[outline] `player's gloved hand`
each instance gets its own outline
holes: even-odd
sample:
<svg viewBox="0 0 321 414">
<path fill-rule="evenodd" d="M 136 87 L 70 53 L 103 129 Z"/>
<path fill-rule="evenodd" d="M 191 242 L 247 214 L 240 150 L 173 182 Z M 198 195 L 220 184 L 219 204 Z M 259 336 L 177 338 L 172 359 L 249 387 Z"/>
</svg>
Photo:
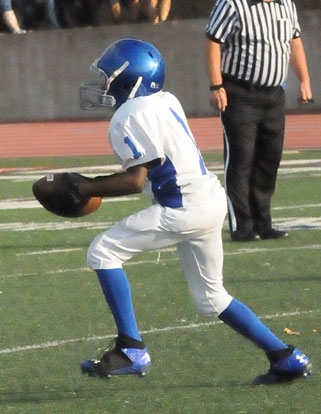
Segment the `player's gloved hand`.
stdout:
<svg viewBox="0 0 321 414">
<path fill-rule="evenodd" d="M 76 173 L 63 173 L 61 178 L 64 189 L 65 194 L 69 197 L 70 197 L 72 202 L 76 205 L 79 205 L 87 201 L 87 197 L 82 196 L 79 190 L 79 185 L 85 181 L 85 182 L 90 181 L 90 178 L 88 178 L 80 174 Z"/>
</svg>

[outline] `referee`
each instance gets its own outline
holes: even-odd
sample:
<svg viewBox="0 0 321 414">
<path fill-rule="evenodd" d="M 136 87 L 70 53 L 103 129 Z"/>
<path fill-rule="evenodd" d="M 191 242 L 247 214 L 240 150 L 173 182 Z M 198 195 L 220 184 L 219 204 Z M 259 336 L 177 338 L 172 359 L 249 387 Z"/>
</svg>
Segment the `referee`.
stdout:
<svg viewBox="0 0 321 414">
<path fill-rule="evenodd" d="M 224 136 L 225 184 L 228 200 L 229 222 L 231 237 L 233 241 L 249 241 L 257 239 L 276 239 L 286 237 L 288 233 L 273 228 L 270 210 L 271 198 L 275 188 L 277 173 L 282 154 L 285 122 L 284 87 L 287 76 L 290 59 L 299 80 L 302 103 L 308 103 L 312 96 L 308 71 L 295 4 L 292 0 L 217 0 L 211 14 L 206 29 L 207 40 L 206 49 L 207 68 L 210 84 L 210 103 L 219 109 L 223 128 Z"/>
</svg>

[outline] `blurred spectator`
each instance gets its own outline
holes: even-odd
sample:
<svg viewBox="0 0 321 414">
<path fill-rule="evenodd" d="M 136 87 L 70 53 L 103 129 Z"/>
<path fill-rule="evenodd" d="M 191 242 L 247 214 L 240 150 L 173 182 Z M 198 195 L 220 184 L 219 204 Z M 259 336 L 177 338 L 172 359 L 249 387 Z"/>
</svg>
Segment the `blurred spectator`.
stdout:
<svg viewBox="0 0 321 414">
<path fill-rule="evenodd" d="M 98 22 L 98 13 L 99 7 L 103 0 L 73 0 L 69 1 L 61 0 L 55 0 L 55 6 L 58 20 L 62 28 L 96 26 Z"/>
<path fill-rule="evenodd" d="M 56 7 L 55 0 L 28 0 L 27 2 L 24 0 L 13 0 L 13 4 L 17 4 L 17 8 L 19 8 L 20 15 L 24 24 L 24 28 L 28 30 L 45 29 L 52 29 L 60 27 L 57 20 L 56 13 Z"/>
<path fill-rule="evenodd" d="M 26 30 L 21 29 L 20 25 L 17 18 L 15 11 L 13 9 L 11 0 L 0 0 L 0 9 L 1 17 L 6 29 L 11 33 L 17 34 L 21 34 L 26 33 Z"/>
<path fill-rule="evenodd" d="M 171 7 L 171 0 L 147 0 L 148 6 L 150 8 L 152 21 L 155 23 L 164 22 L 167 20 Z"/>
<path fill-rule="evenodd" d="M 149 21 L 156 23 L 162 22 L 167 20 L 171 7 L 171 0 L 109 0 L 110 8 L 112 19 L 114 23 L 120 23 L 127 19 L 132 22 Z"/>
<path fill-rule="evenodd" d="M 125 15 L 129 15 L 128 16 L 129 21 L 134 22 L 138 21 L 140 14 L 140 6 L 141 8 L 140 0 L 109 0 L 110 9 L 113 22 L 116 23 L 120 23 L 125 19 Z"/>
<path fill-rule="evenodd" d="M 0 0 L 0 12 L 2 17 L 3 29 L 12 33 L 24 33 L 27 31 L 21 29 L 21 25 L 26 30 L 59 28 L 59 25 L 56 15 L 56 9 L 55 0 L 30 0 L 27 2 L 24 0 Z"/>
<path fill-rule="evenodd" d="M 45 0 L 45 13 L 47 21 L 48 28 L 58 28 L 59 26 L 58 19 L 57 21 L 56 9 L 55 0 Z"/>
</svg>

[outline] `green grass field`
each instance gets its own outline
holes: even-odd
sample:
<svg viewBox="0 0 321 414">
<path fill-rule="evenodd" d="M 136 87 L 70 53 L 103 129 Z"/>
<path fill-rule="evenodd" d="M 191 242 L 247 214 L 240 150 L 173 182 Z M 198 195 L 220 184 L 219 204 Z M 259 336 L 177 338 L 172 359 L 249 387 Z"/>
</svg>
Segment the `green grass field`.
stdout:
<svg viewBox="0 0 321 414">
<path fill-rule="evenodd" d="M 251 385 L 252 378 L 268 369 L 267 360 L 261 351 L 225 326 L 200 314 L 192 302 L 174 248 L 138 255 L 125 266 L 131 283 L 138 321 L 152 358 L 152 370 L 146 378 L 114 377 L 106 381 L 82 376 L 78 367 L 81 360 L 95 355 L 97 349 L 108 345 L 116 333 L 112 317 L 107 309 L 95 275 L 86 269 L 86 249 L 93 238 L 122 217 L 147 205 L 144 196 L 134 196 L 106 202 L 92 215 L 77 219 L 59 218 L 34 205 L 31 190 L 32 182 L 45 173 L 31 168 L 83 168 L 82 172 L 87 173 L 86 167 L 101 166 L 115 163 L 111 157 L 95 157 L 44 159 L 22 159 L 0 160 L 0 168 L 11 168 L 0 174 L 0 305 L 1 312 L 0 357 L 0 410 L 5 413 L 172 414 L 321 414 L 320 346 L 321 342 L 321 291 L 320 260 L 321 238 L 320 197 L 321 151 L 285 151 L 279 175 L 272 212 L 275 225 L 289 230 L 290 237 L 286 240 L 245 243 L 231 243 L 226 224 L 223 234 L 225 252 L 225 285 L 229 292 L 252 308 L 285 343 L 292 343 L 309 355 L 313 363 L 313 374 L 310 378 L 281 386 L 259 387 Z M 207 165 L 223 179 L 222 155 L 217 153 L 205 153 Z"/>
</svg>

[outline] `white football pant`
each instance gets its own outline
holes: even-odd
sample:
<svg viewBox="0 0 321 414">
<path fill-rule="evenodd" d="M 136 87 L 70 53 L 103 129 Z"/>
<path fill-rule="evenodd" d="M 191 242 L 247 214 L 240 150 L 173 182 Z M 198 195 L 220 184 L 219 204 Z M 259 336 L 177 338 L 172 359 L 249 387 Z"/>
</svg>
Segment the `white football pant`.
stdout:
<svg viewBox="0 0 321 414">
<path fill-rule="evenodd" d="M 210 316 L 222 313 L 229 305 L 232 299 L 223 286 L 223 250 L 221 234 L 224 219 L 227 211 L 225 191 L 222 187 L 218 187 L 211 201 L 205 204 L 174 209 L 156 204 L 123 219 L 117 224 L 101 234 L 91 243 L 88 251 L 87 262 L 89 267 L 94 270 L 103 269 L 121 268 L 123 264 L 137 253 L 160 249 L 172 245 L 177 245 L 177 250 L 186 278 L 191 296 L 201 311 Z"/>
</svg>

